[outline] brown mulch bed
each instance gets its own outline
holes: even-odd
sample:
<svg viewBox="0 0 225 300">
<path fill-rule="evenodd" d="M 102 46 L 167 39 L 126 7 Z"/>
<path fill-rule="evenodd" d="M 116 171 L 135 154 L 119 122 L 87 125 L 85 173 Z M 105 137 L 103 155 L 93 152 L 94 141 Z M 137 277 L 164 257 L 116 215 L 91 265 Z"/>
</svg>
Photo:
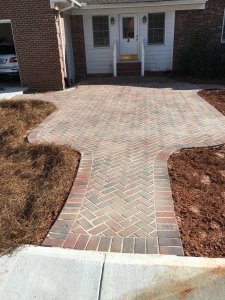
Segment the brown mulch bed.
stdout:
<svg viewBox="0 0 225 300">
<path fill-rule="evenodd" d="M 60 211 L 68 195 L 76 173 L 80 157 L 80 154 L 75 151 L 70 147 L 65 145 L 57 145 L 44 143 L 36 144 L 30 144 L 25 141 L 24 136 L 26 132 L 37 126 L 41 122 L 56 109 L 55 104 L 36 100 L 7 100 L 0 102 L 0 254 L 8 254 L 18 247 L 24 244 L 31 244 L 40 245 Z"/>
<path fill-rule="evenodd" d="M 189 149 L 182 149 L 171 155 L 168 161 L 168 167 L 175 209 L 184 249 L 185 255 L 190 256 L 219 257 L 225 257 L 225 145 L 214 147 L 205 147 Z M 203 91 L 198 94 L 224 114 L 225 114 L 225 90 L 213 90 L 211 91 Z"/>
<path fill-rule="evenodd" d="M 212 90 L 205 90 L 198 92 L 198 95 L 205 99 L 205 100 L 213 106 L 224 115 L 225 115 L 225 89 L 221 90 L 222 89 L 216 89 Z"/>
</svg>

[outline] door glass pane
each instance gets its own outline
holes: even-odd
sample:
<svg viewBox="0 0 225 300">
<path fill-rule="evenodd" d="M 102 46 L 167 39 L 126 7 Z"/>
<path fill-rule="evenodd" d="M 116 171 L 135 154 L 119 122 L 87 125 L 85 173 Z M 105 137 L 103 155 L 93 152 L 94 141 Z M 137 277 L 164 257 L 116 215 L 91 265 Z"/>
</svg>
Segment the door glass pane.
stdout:
<svg viewBox="0 0 225 300">
<path fill-rule="evenodd" d="M 130 38 L 134 38 L 134 17 L 126 17 L 122 19 L 123 27 L 123 38 L 126 39 Z"/>
</svg>

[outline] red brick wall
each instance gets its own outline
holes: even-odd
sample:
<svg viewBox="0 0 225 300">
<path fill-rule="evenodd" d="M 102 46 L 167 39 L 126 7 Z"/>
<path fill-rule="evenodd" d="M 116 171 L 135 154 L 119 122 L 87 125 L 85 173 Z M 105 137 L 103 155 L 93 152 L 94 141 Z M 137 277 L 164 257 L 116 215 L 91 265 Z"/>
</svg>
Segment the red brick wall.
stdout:
<svg viewBox="0 0 225 300">
<path fill-rule="evenodd" d="M 71 32 L 73 48 L 74 53 L 75 73 L 76 80 L 78 80 L 87 74 L 86 63 L 85 43 L 84 36 L 83 20 L 83 16 L 79 15 L 75 15 L 70 17 Z"/>
<path fill-rule="evenodd" d="M 176 11 L 175 20 L 175 25 L 174 48 L 174 68 L 176 68 L 178 60 L 179 50 L 187 48 L 191 41 L 193 34 L 197 31 L 201 33 L 210 37 L 211 41 L 219 45 L 221 44 L 221 39 L 223 20 L 225 5 L 225 0 L 209 0 L 206 4 L 206 9 L 202 10 Z"/>
<path fill-rule="evenodd" d="M 62 65 L 58 26 L 56 18 L 56 12 L 50 8 L 50 0 L 0 0 L 0 20 L 7 19 L 11 19 L 14 39 L 18 60 L 22 85 L 32 88 L 55 90 L 63 89 L 64 85 L 64 78 Z"/>
</svg>

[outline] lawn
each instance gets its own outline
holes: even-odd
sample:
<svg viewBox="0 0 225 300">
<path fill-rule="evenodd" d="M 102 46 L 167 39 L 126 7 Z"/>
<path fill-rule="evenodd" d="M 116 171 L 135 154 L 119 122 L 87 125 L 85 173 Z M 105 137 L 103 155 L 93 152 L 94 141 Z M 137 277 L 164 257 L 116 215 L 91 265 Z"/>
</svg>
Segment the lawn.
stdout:
<svg viewBox="0 0 225 300">
<path fill-rule="evenodd" d="M 225 257 L 225 145 L 211 147 L 204 147 L 188 149 L 182 149 L 171 155 L 168 161 L 168 167 L 175 209 L 182 241 L 184 249 L 185 255 L 190 256 L 219 257 Z M 225 115 L 225 90 L 206 90 L 199 93 L 203 98 Z"/>
<path fill-rule="evenodd" d="M 19 246 L 26 244 L 31 244 L 40 245 L 60 211 L 68 195 L 77 171 L 80 157 L 80 154 L 69 146 L 49 144 L 45 143 L 33 144 L 28 143 L 24 137 L 28 131 L 34 128 L 57 108 L 53 103 L 36 100 L 6 100 L 0 102 L 0 255 L 9 254 Z"/>
</svg>

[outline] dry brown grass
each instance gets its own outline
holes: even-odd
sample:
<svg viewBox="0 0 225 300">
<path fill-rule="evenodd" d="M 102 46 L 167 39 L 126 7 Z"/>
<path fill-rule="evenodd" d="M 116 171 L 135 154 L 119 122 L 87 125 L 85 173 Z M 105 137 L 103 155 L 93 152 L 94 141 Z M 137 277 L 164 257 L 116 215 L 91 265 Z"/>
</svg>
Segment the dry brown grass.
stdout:
<svg viewBox="0 0 225 300">
<path fill-rule="evenodd" d="M 79 161 L 80 155 L 69 146 L 48 144 L 44 143 L 38 144 L 30 144 L 24 141 L 23 137 L 27 130 L 35 127 L 57 108 L 54 104 L 37 100 L 8 100 L 0 102 L 0 254 L 8 254 L 18 247 L 24 244 L 40 244 L 60 211 L 72 185 Z"/>
</svg>

